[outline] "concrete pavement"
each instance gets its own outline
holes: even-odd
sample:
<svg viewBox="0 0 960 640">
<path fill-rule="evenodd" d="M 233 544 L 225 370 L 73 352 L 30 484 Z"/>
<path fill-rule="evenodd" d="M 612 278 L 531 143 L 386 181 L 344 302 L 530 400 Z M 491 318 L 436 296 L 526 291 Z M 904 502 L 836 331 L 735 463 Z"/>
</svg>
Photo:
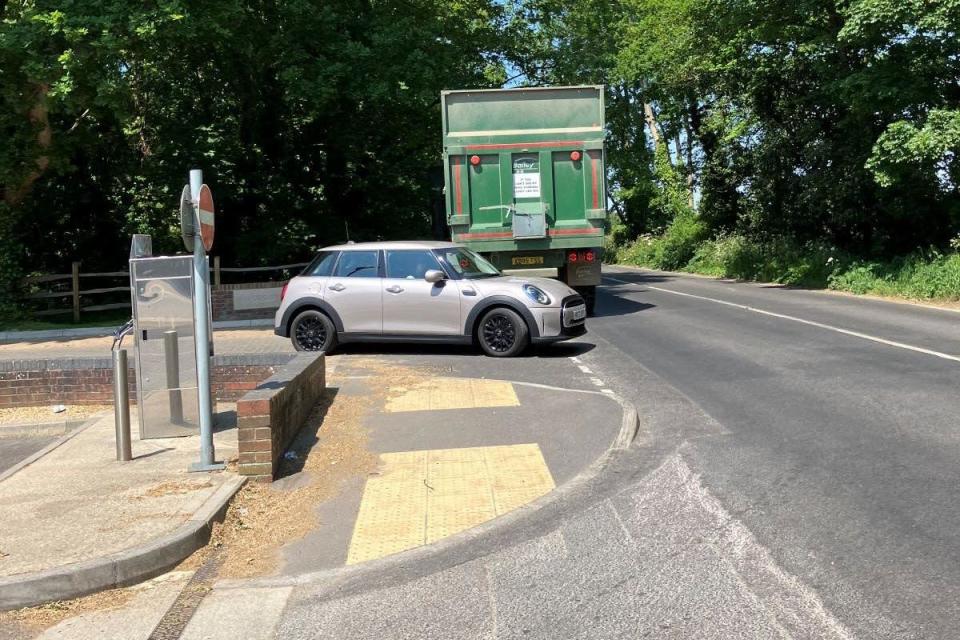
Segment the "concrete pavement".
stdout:
<svg viewBox="0 0 960 640">
<path fill-rule="evenodd" d="M 200 456 L 198 438 L 175 438 L 133 441 L 133 461 L 122 463 L 115 461 L 113 415 L 104 415 L 64 438 L 60 445 L 0 481 L 0 610 L 34 603 L 68 598 L 135 580 L 167 569 L 197 548 L 188 544 L 196 536 L 191 521 L 201 528 L 208 526 L 207 513 L 220 508 L 238 487 L 235 473 L 189 474 L 186 468 Z M 236 455 L 236 431 L 224 430 L 216 434 L 215 441 L 219 457 Z"/>
</svg>

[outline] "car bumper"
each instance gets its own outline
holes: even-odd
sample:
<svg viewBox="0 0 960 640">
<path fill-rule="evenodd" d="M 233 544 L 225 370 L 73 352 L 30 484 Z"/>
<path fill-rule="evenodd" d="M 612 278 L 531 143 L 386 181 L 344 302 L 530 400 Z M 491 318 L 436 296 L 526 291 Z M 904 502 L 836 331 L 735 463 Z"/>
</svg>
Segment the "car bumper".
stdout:
<svg viewBox="0 0 960 640">
<path fill-rule="evenodd" d="M 563 299 L 560 307 L 532 309 L 538 325 L 539 336 L 533 337 L 531 341 L 536 344 L 562 341 L 583 335 L 587 332 L 585 318 L 578 320 L 573 319 L 571 309 L 585 304 L 583 298 L 578 295 L 572 295 Z"/>
<path fill-rule="evenodd" d="M 285 309 L 282 307 L 275 313 L 274 324 L 274 331 L 275 335 L 287 338 L 289 337 L 289 332 L 287 329 L 287 323 L 283 322 L 283 317 Z"/>
<path fill-rule="evenodd" d="M 587 329 L 584 323 L 576 327 L 564 328 L 561 333 L 557 335 L 536 337 L 531 339 L 532 344 L 545 344 L 564 341 L 586 334 Z"/>
</svg>

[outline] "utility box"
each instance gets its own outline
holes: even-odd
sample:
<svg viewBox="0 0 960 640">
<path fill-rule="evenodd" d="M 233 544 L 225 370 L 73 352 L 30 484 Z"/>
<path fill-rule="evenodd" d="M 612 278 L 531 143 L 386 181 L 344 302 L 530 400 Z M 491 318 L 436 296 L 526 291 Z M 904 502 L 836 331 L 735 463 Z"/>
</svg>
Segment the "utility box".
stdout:
<svg viewBox="0 0 960 640">
<path fill-rule="evenodd" d="M 445 91 L 441 93 L 444 157 L 446 212 L 452 239 L 480 252 L 503 271 L 556 277 L 579 289 L 592 312 L 596 284 L 600 283 L 601 250 L 607 214 L 604 155 L 604 89 L 602 85 L 488 90 Z"/>
<path fill-rule="evenodd" d="M 130 258 L 130 271 L 136 354 L 137 401 L 141 439 L 194 435 L 199 433 L 199 398 L 194 326 L 193 281 L 193 256 Z"/>
</svg>

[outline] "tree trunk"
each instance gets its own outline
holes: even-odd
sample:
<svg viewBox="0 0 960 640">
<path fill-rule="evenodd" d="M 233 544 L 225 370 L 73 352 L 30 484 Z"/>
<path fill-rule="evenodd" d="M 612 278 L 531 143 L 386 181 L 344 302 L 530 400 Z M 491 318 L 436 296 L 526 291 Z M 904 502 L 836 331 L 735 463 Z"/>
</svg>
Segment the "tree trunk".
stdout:
<svg viewBox="0 0 960 640">
<path fill-rule="evenodd" d="M 662 136 L 658 126 L 656 116 L 650 103 L 644 100 L 643 105 L 645 120 L 648 126 L 654 145 L 655 153 L 658 152 L 663 142 Z M 668 150 L 667 154 L 668 162 L 672 161 Z"/>
<path fill-rule="evenodd" d="M 35 181 L 40 178 L 49 165 L 49 157 L 44 152 L 50 147 L 52 140 L 52 131 L 49 121 L 48 114 L 47 95 L 49 91 L 49 85 L 44 83 L 36 84 L 36 97 L 34 105 L 28 113 L 28 118 L 31 123 L 40 127 L 37 133 L 37 146 L 42 152 L 34 161 L 36 168 L 29 171 L 17 187 L 7 185 L 4 194 L 5 202 L 11 206 L 17 205 L 26 197 Z"/>
</svg>

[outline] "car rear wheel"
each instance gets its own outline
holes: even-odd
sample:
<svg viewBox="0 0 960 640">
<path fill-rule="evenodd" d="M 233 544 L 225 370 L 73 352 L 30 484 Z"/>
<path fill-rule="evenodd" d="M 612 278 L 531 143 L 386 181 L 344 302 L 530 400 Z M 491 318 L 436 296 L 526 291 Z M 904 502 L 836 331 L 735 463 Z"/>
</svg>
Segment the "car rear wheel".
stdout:
<svg viewBox="0 0 960 640">
<path fill-rule="evenodd" d="M 310 309 L 302 312 L 295 317 L 291 326 L 291 340 L 295 349 L 299 351 L 320 351 L 331 352 L 337 344 L 337 337 L 336 330 L 332 322 L 326 315 L 319 311 Z"/>
<path fill-rule="evenodd" d="M 511 309 L 503 308 L 496 308 L 486 313 L 481 319 L 477 329 L 477 339 L 484 352 L 488 355 L 496 357 L 508 357 L 517 355 L 525 349 L 529 341 L 529 333 L 526 323 L 520 315 Z"/>
</svg>

